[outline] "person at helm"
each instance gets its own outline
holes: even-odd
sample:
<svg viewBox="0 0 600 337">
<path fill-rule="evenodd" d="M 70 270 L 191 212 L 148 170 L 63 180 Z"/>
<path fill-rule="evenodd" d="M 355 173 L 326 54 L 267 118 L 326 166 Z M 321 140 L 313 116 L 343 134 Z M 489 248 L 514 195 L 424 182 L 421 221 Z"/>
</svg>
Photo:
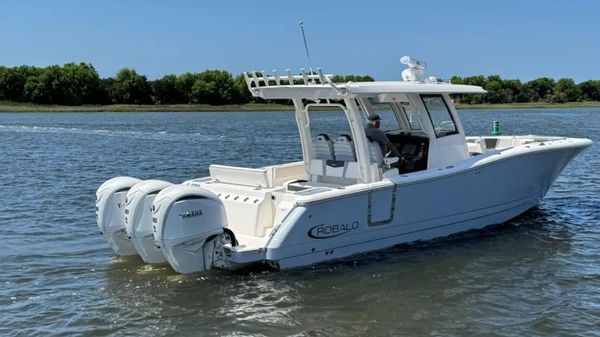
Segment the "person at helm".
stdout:
<svg viewBox="0 0 600 337">
<path fill-rule="evenodd" d="M 365 126 L 365 133 L 367 137 L 372 141 L 377 142 L 380 147 L 383 154 L 385 154 L 390 150 L 394 156 L 400 157 L 400 154 L 395 145 L 391 142 L 389 140 L 385 134 L 380 128 L 381 123 L 381 119 L 378 114 L 373 113 L 369 115 L 368 120 Z"/>
</svg>

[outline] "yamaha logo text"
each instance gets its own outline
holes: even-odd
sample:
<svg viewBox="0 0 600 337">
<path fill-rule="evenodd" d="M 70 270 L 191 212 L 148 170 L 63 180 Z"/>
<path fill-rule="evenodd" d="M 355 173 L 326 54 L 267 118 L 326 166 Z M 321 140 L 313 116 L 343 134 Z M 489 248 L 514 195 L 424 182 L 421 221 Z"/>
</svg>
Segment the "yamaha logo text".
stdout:
<svg viewBox="0 0 600 337">
<path fill-rule="evenodd" d="M 179 215 L 182 218 L 189 218 L 199 216 L 203 216 L 201 208 L 196 210 L 188 211 L 184 213 Z"/>
</svg>

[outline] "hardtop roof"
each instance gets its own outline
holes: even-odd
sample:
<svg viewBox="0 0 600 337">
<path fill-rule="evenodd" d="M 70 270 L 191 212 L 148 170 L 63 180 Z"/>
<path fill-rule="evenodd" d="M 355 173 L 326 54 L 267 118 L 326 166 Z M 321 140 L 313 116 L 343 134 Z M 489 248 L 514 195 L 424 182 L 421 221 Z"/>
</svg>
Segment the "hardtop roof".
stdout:
<svg viewBox="0 0 600 337">
<path fill-rule="evenodd" d="M 254 96 L 266 99 L 339 99 L 350 96 L 375 96 L 381 94 L 392 94 L 396 93 L 405 94 L 483 94 L 487 92 L 484 89 L 478 86 L 453 84 L 445 82 L 416 82 L 394 81 L 378 81 L 374 82 L 350 82 L 342 84 L 314 84 L 274 85 L 264 86 L 262 85 L 249 87 Z"/>
</svg>

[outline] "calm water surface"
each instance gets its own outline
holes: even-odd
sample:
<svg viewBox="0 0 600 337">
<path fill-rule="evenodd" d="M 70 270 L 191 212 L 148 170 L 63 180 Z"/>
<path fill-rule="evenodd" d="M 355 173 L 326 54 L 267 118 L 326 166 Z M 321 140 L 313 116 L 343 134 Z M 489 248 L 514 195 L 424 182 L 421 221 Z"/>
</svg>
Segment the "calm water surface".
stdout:
<svg viewBox="0 0 600 337">
<path fill-rule="evenodd" d="M 239 273 L 216 271 L 186 276 L 174 273 L 167 265 L 146 266 L 137 258 L 116 258 L 102 240 L 95 223 L 95 189 L 106 179 L 119 175 L 163 179 L 175 182 L 208 174 L 207 165 L 215 163 L 257 167 L 301 158 L 296 126 L 291 113 L 34 113 L 0 114 L 0 336 L 386 336 L 600 336 L 600 109 L 550 109 L 546 110 L 461 111 L 468 134 L 487 134 L 492 120 L 500 120 L 505 134 L 540 134 L 588 137 L 596 142 L 567 167 L 539 207 L 502 226 L 421 244 L 402 246 L 341 261 L 286 272 L 254 271 Z M 340 120 L 332 113 L 323 113 L 324 123 L 336 124 Z"/>
</svg>

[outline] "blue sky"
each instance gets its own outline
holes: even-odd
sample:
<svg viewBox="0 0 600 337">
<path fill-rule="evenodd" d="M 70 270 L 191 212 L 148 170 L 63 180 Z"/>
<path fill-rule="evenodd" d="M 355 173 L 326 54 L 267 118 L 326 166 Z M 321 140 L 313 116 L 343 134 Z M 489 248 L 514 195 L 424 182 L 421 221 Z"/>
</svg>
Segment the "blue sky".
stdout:
<svg viewBox="0 0 600 337">
<path fill-rule="evenodd" d="M 236 74 L 246 70 L 298 69 L 307 66 L 298 21 L 304 21 L 313 65 L 322 67 L 326 73 L 345 74 L 370 74 L 381 81 L 399 79 L 402 68 L 398 59 L 404 55 L 410 55 L 428 62 L 427 75 L 446 78 L 452 75 L 498 74 L 505 78 L 518 78 L 525 81 L 542 76 L 557 78 L 570 77 L 578 81 L 600 78 L 600 0 L 539 1 L 512 0 L 494 1 L 379 1 L 324 1 L 249 1 L 147 1 L 55 0 L 49 1 L 5 0 L 0 3 L 0 65 L 12 66 L 24 64 L 41 66 L 83 61 L 92 63 L 103 77 L 113 76 L 122 67 L 132 67 L 152 79 L 168 74 L 209 69 L 224 69 Z"/>
</svg>

